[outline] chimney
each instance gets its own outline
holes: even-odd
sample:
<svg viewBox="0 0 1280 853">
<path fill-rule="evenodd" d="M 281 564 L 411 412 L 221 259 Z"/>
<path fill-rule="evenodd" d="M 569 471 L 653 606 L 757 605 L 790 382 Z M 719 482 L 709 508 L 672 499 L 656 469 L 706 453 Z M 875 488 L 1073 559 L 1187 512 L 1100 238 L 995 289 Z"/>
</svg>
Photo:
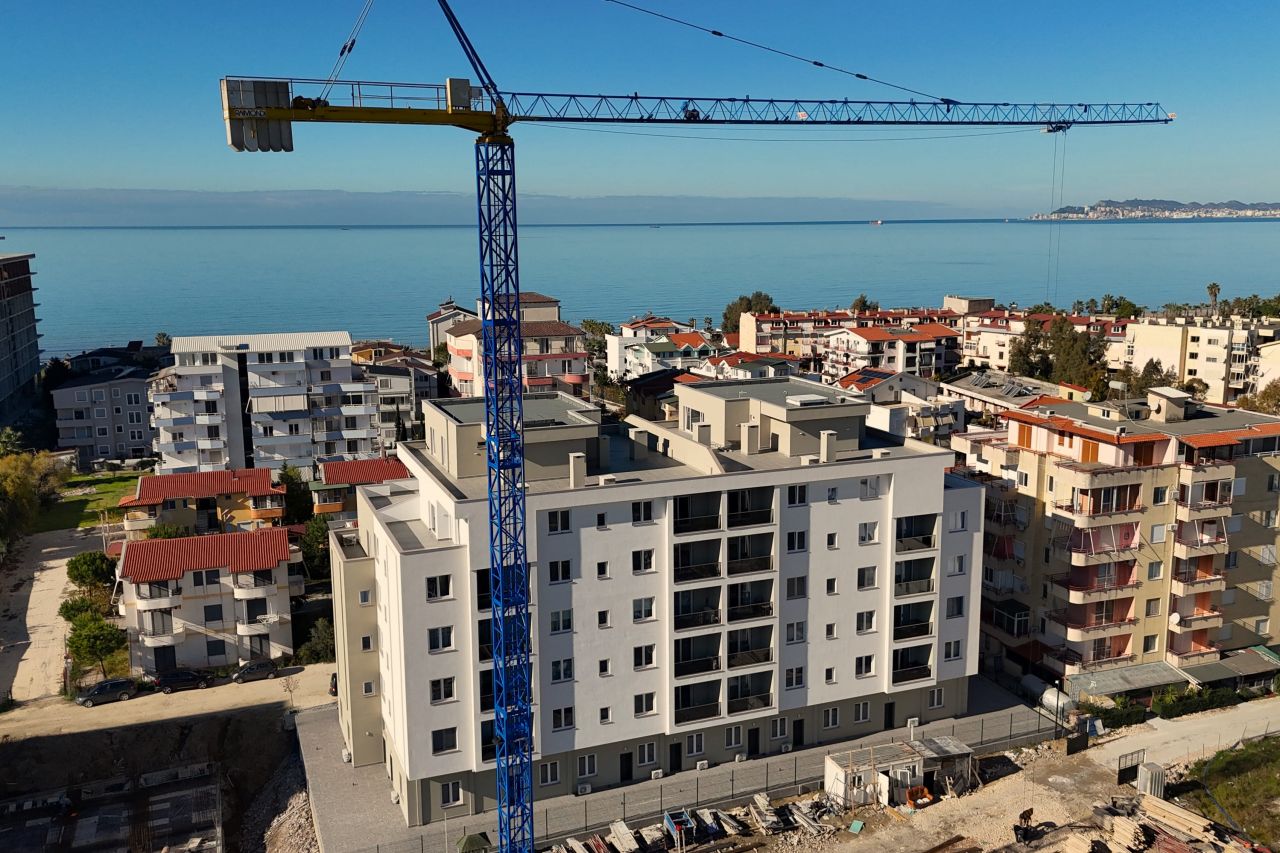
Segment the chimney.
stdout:
<svg viewBox="0 0 1280 853">
<path fill-rule="evenodd" d="M 569 486 L 572 491 L 581 488 L 585 485 L 587 467 L 586 460 L 586 454 L 581 452 L 569 453 Z"/>
<path fill-rule="evenodd" d="M 820 440 L 819 459 L 820 463 L 827 463 L 835 461 L 837 432 L 833 430 L 822 430 L 819 435 Z"/>
<path fill-rule="evenodd" d="M 759 424 L 744 422 L 740 424 L 741 444 L 741 451 L 745 454 L 750 455 L 759 453 L 759 433 L 760 429 Z"/>
<path fill-rule="evenodd" d="M 630 455 L 631 459 L 636 460 L 647 458 L 648 452 L 648 433 L 642 429 L 638 428 L 633 428 L 629 430 L 629 436 L 631 440 Z"/>
<path fill-rule="evenodd" d="M 711 424 L 708 422 L 702 422 L 694 425 L 694 437 L 696 442 L 703 445 L 711 445 Z"/>
</svg>

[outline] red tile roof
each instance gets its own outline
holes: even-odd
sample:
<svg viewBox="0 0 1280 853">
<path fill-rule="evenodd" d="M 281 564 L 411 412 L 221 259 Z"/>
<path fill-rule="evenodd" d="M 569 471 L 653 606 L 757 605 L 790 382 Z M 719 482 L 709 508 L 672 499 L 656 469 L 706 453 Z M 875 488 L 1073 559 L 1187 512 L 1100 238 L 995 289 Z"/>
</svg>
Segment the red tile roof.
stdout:
<svg viewBox="0 0 1280 853">
<path fill-rule="evenodd" d="M 110 557 L 117 558 L 121 555 L 124 542 L 122 540 L 119 540 L 108 543 L 105 553 Z"/>
<path fill-rule="evenodd" d="M 725 333 L 723 337 L 725 345 L 736 349 L 739 345 L 740 338 L 740 334 L 736 332 L 731 333 Z"/>
<path fill-rule="evenodd" d="M 582 336 L 586 333 L 581 329 L 559 320 L 539 320 L 521 322 L 521 333 L 523 337 L 563 337 Z M 471 335 L 479 335 L 482 328 L 482 321 L 478 319 L 460 321 L 446 330 L 447 336 L 454 338 L 465 337 Z"/>
<path fill-rule="evenodd" d="M 673 333 L 667 335 L 667 340 L 679 346 L 695 347 L 708 346 L 711 344 L 701 332 L 686 332 L 684 333 Z"/>
<path fill-rule="evenodd" d="M 849 373 L 837 380 L 837 384 L 846 389 L 853 388 L 861 391 L 874 386 L 897 374 L 891 371 L 872 368 L 862 368 Z"/>
<path fill-rule="evenodd" d="M 895 327 L 865 327 L 851 328 L 849 332 L 866 340 L 875 342 L 890 341 L 900 341 L 915 342 L 960 336 L 957 331 L 944 325 L 935 323 L 924 323 L 916 325 Z"/>
<path fill-rule="evenodd" d="M 708 378 L 693 374 L 682 374 L 675 377 L 673 381 L 680 384 L 692 384 L 704 381 Z"/>
<path fill-rule="evenodd" d="M 120 576 L 136 583 L 179 579 L 187 572 L 204 569 L 219 569 L 231 572 L 245 572 L 275 568 L 290 557 L 288 531 L 282 528 L 268 528 L 255 531 L 179 538 L 128 541 L 124 545 L 119 572 Z"/>
<path fill-rule="evenodd" d="M 685 325 L 667 317 L 647 316 L 641 319 L 621 324 L 625 328 L 630 328 L 634 329 L 643 328 L 660 328 Z"/>
<path fill-rule="evenodd" d="M 723 364 L 730 367 L 734 367 L 744 362 L 751 362 L 766 359 L 774 359 L 788 361 L 798 361 L 799 357 L 789 354 L 777 352 L 761 353 L 735 352 L 722 356 L 714 356 L 707 359 L 707 363 L 711 365 L 718 365 Z"/>
<path fill-rule="evenodd" d="M 203 498 L 224 495 L 244 494 L 251 498 L 284 493 L 286 488 L 272 483 L 271 470 L 266 468 L 255 468 L 180 474 L 152 475 L 144 476 L 139 479 L 134 496 L 122 498 L 119 502 L 120 507 L 159 505 L 166 500 L 188 498 Z"/>
<path fill-rule="evenodd" d="M 404 479 L 410 476 L 404 464 L 394 457 L 372 459 L 326 462 L 321 464 L 321 481 L 326 485 L 357 485 L 379 483 L 389 480 Z"/>
</svg>

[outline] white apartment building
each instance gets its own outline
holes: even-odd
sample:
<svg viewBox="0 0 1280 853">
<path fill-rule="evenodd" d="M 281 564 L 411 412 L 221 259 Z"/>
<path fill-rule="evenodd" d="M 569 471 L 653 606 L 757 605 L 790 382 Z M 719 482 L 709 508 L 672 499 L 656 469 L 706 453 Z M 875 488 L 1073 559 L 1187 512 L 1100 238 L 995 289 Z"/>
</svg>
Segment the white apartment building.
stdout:
<svg viewBox="0 0 1280 853">
<path fill-rule="evenodd" d="M 156 434 L 155 449 L 161 458 L 156 473 L 176 473 L 258 467 L 279 468 L 288 463 L 310 477 L 315 464 L 323 460 L 368 458 L 379 450 L 379 426 L 376 383 L 365 379 L 351 363 L 351 338 L 345 331 L 258 335 L 175 337 L 171 345 L 176 364 L 155 374 L 148 389 Z"/>
<path fill-rule="evenodd" d="M 679 322 L 667 317 L 648 315 L 621 324 L 618 334 L 605 335 L 607 368 L 610 376 L 616 379 L 626 377 L 634 378 L 650 370 L 639 370 L 634 366 L 628 367 L 626 351 L 629 347 L 665 338 L 670 335 L 693 332 L 694 328 L 688 324 Z"/>
<path fill-rule="evenodd" d="M 956 715 L 965 711 L 967 678 L 975 673 L 983 490 L 948 474 L 952 452 L 866 428 L 869 405 L 839 389 L 789 378 L 676 385 L 676 418 L 662 423 L 629 416 L 622 430 L 602 430 L 599 411 L 563 393 L 525 396 L 527 539 L 531 576 L 535 721 L 534 793 L 549 797 L 759 756 Z M 408 479 L 357 488 L 357 524 L 336 527 L 331 534 L 341 730 L 355 766 L 383 763 L 407 823 L 418 824 L 495 808 L 488 535 L 482 400 L 431 400 L 425 407 L 426 440 L 398 447 Z"/>
<path fill-rule="evenodd" d="M 907 326 L 840 328 L 814 338 L 815 359 L 821 363 L 824 381 L 834 382 L 853 371 L 864 367 L 879 368 L 926 377 L 947 372 L 958 363 L 959 333 L 946 325 L 935 323 L 920 323 Z"/>
<path fill-rule="evenodd" d="M 733 349 L 701 332 L 675 333 L 647 340 L 627 343 L 622 349 L 621 377 L 633 378 L 659 370 L 670 368 L 695 370 L 699 368 L 705 368 L 709 361 L 733 354 Z"/>
<path fill-rule="evenodd" d="M 951 309 L 945 307 L 941 309 L 925 308 L 907 308 L 858 312 L 839 310 L 786 311 L 770 313 L 744 312 L 740 317 L 739 349 L 744 352 L 761 353 L 779 352 L 807 359 L 819 357 L 825 336 L 840 329 L 904 326 L 932 323 L 957 328 L 963 318 Z"/>
<path fill-rule="evenodd" d="M 1139 372 L 1149 360 L 1158 360 L 1164 369 L 1175 371 L 1181 384 L 1197 378 L 1206 384 L 1205 401 L 1213 403 L 1228 403 L 1260 386 L 1256 380 L 1263 362 L 1259 356 L 1280 330 L 1280 323 L 1273 319 L 1178 317 L 1170 319 L 1153 317 L 1129 323 L 1126 328 L 1124 359 L 1127 365 Z"/>
<path fill-rule="evenodd" d="M 124 542 L 117 569 L 121 589 L 117 608 L 129 635 L 131 668 L 136 672 L 163 672 L 177 668 L 235 666 L 259 658 L 273 658 L 292 653 L 290 595 L 302 593 L 301 555 L 298 547 L 290 545 L 286 528 L 268 528 L 259 531 Z"/>
</svg>

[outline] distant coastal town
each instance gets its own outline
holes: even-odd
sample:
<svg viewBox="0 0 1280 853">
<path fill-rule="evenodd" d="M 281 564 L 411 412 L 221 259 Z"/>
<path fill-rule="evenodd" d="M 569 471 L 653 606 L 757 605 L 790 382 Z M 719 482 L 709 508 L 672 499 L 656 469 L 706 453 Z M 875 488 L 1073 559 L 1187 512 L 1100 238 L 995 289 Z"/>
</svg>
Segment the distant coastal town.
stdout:
<svg viewBox="0 0 1280 853">
<path fill-rule="evenodd" d="M 1246 203 L 1235 201 L 1201 203 L 1151 199 L 1132 199 L 1124 201 L 1101 200 L 1092 205 L 1084 206 L 1065 206 L 1048 213 L 1038 213 L 1029 217 L 1035 221 L 1150 219 L 1262 218 L 1280 218 L 1280 202 L 1270 203 Z"/>
</svg>

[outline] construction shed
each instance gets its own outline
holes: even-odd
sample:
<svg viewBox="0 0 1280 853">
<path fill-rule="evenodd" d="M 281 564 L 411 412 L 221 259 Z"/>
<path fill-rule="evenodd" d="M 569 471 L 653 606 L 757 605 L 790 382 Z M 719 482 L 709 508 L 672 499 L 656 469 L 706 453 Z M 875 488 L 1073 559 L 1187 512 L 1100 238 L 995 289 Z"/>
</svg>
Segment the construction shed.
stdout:
<svg viewBox="0 0 1280 853">
<path fill-rule="evenodd" d="M 936 795 L 959 794 L 970 788 L 974 781 L 973 749 L 956 738 L 941 736 L 866 747 L 828 755 L 825 760 L 824 787 L 827 795 L 844 808 L 865 804 L 898 805 L 906 802 L 908 789 L 923 785 Z"/>
</svg>

